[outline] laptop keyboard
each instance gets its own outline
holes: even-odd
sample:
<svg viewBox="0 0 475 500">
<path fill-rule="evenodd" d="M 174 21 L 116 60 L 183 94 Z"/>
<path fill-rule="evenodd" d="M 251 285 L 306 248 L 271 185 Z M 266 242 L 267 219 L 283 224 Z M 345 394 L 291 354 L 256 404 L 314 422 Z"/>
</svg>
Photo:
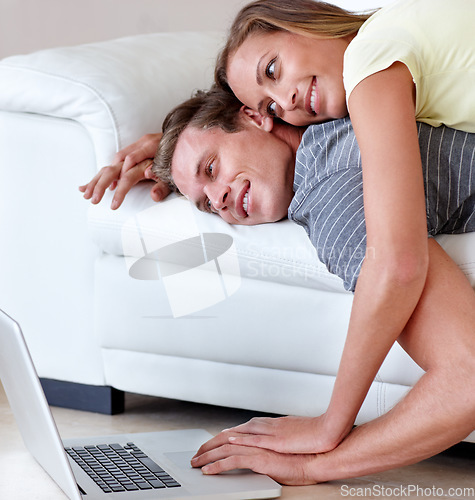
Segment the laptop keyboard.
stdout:
<svg viewBox="0 0 475 500">
<path fill-rule="evenodd" d="M 181 485 L 133 443 L 128 443 L 124 446 L 117 444 L 64 448 L 68 454 L 94 481 L 106 493 L 180 487 Z"/>
</svg>

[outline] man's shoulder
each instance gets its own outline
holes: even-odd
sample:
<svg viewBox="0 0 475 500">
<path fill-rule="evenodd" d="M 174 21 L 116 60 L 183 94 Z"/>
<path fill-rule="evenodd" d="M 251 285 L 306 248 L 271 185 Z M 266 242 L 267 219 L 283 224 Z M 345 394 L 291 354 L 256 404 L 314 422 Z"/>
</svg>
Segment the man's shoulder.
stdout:
<svg viewBox="0 0 475 500">
<path fill-rule="evenodd" d="M 296 175 L 303 179 L 319 181 L 343 169 L 356 168 L 361 168 L 361 163 L 359 149 L 350 120 L 348 117 L 323 123 L 309 126 L 304 134 L 296 156 Z"/>
<path fill-rule="evenodd" d="M 315 144 L 322 148 L 324 148 L 328 142 L 341 136 L 355 135 L 354 134 L 351 122 L 350 117 L 344 117 L 344 118 L 332 120 L 326 122 L 309 125 L 303 135 L 300 147 L 304 149 L 311 147 Z"/>
<path fill-rule="evenodd" d="M 328 201 L 332 204 L 337 198 L 345 193 L 350 193 L 349 197 L 354 196 L 356 189 L 360 189 L 362 172 L 359 148 L 349 118 L 345 118 L 308 127 L 304 135 L 299 149 L 297 153 L 294 181 L 294 196 L 289 208 L 289 218 L 297 220 L 301 217 L 305 218 L 308 211 L 315 213 L 320 211 L 326 206 Z"/>
</svg>

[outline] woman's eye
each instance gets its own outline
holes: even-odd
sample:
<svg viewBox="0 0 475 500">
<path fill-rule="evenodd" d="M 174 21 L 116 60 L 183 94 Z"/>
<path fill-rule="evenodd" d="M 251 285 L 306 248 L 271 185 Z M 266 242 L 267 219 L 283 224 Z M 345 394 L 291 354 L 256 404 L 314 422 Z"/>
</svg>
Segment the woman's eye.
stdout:
<svg viewBox="0 0 475 500">
<path fill-rule="evenodd" d="M 276 102 L 272 101 L 267 105 L 267 113 L 271 116 L 276 116 Z"/>
<path fill-rule="evenodd" d="M 212 206 L 211 202 L 207 197 L 204 203 L 205 210 L 208 212 L 211 212 L 212 210 Z"/>
<path fill-rule="evenodd" d="M 274 59 L 270 61 L 266 68 L 266 76 L 274 80 L 275 78 L 275 59 Z"/>
</svg>

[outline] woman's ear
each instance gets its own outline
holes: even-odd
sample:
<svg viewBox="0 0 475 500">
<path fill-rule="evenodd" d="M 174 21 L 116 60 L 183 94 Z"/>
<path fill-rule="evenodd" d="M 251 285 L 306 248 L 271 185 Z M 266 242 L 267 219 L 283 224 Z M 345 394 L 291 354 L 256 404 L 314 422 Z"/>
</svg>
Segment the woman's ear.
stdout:
<svg viewBox="0 0 475 500">
<path fill-rule="evenodd" d="M 240 113 L 242 113 L 245 119 L 249 120 L 253 124 L 259 128 L 267 132 L 271 132 L 273 128 L 274 122 L 272 117 L 263 115 L 257 111 L 255 111 L 250 108 L 246 106 L 242 106 L 240 109 Z"/>
</svg>

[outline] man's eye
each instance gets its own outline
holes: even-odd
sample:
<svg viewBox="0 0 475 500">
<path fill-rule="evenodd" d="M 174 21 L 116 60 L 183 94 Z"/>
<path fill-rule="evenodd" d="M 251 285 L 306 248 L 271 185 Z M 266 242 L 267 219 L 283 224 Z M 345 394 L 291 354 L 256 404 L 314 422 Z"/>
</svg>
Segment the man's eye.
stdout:
<svg viewBox="0 0 475 500">
<path fill-rule="evenodd" d="M 271 116 L 276 116 L 276 103 L 275 101 L 271 101 L 267 106 L 267 113 Z"/>
<path fill-rule="evenodd" d="M 275 79 L 275 59 L 274 59 L 270 61 L 266 68 L 266 70 L 265 72 L 267 77 L 273 80 Z"/>
<path fill-rule="evenodd" d="M 212 177 L 213 175 L 214 166 L 213 163 L 209 163 L 207 167 L 207 173 L 209 177 Z"/>
</svg>

